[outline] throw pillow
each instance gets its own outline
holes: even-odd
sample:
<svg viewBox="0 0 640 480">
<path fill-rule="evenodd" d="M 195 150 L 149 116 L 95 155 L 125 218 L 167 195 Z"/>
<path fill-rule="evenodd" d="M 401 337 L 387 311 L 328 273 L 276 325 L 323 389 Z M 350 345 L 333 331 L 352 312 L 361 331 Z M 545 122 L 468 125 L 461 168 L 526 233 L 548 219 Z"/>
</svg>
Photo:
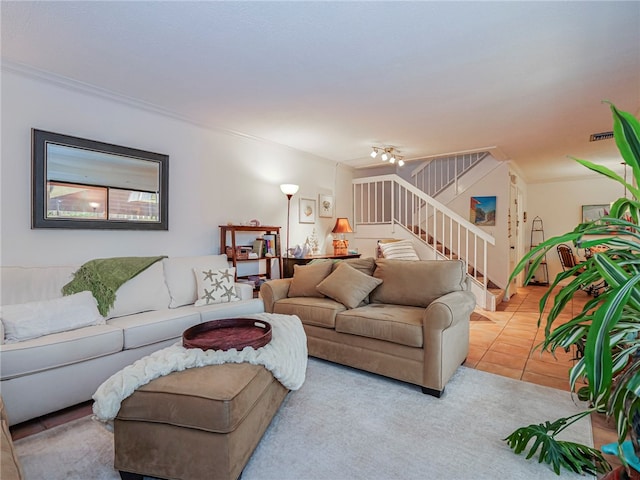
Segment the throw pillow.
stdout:
<svg viewBox="0 0 640 480">
<path fill-rule="evenodd" d="M 414 250 L 412 242 L 408 240 L 401 240 L 401 241 L 386 243 L 380 243 L 380 248 L 384 257 L 388 259 L 407 260 L 419 260 L 419 258 Z"/>
<path fill-rule="evenodd" d="M 356 258 L 341 260 L 335 260 L 333 267 L 334 272 L 338 266 L 343 263 L 349 264 L 352 267 L 370 276 L 372 275 L 376 266 L 374 257 L 368 257 L 364 258 Z"/>
<path fill-rule="evenodd" d="M 341 263 L 334 271 L 317 286 L 317 290 L 321 293 L 341 303 L 350 309 L 355 308 L 360 305 L 370 292 L 383 282 L 382 280 L 368 275 L 360 271 L 346 263 Z"/>
<path fill-rule="evenodd" d="M 1 266 L 0 271 L 0 299 L 4 305 L 12 305 L 59 298 L 63 286 L 73 279 L 73 275 L 79 266 L 14 267 Z"/>
<path fill-rule="evenodd" d="M 157 262 L 152 265 L 122 285 L 116 292 L 116 299 L 112 308 L 109 310 L 107 318 L 114 318 L 147 311 L 167 309 L 171 299 L 164 277 L 164 271 L 162 262 Z"/>
<path fill-rule="evenodd" d="M 198 299 L 195 303 L 195 306 L 199 306 L 232 302 L 239 301 L 240 297 L 236 294 L 234 281 L 235 271 L 234 266 L 221 269 L 203 268 L 193 268 L 197 284 Z"/>
<path fill-rule="evenodd" d="M 229 264 L 226 254 L 215 255 L 184 257 L 172 257 L 163 259 L 165 277 L 171 298 L 169 308 L 176 308 L 181 306 L 194 304 L 198 297 L 196 279 L 194 273 L 194 268 L 205 270 L 210 268 L 215 270 L 220 269 L 227 268 Z"/>
<path fill-rule="evenodd" d="M 294 265 L 294 274 L 288 292 L 288 297 L 324 297 L 321 293 L 317 291 L 316 286 L 330 274 L 333 263 L 329 259 L 321 262 L 304 265 Z"/>
<path fill-rule="evenodd" d="M 98 313 L 97 302 L 89 290 L 74 294 L 50 300 L 12 305 L 7 305 L 0 307 L 0 317 L 4 326 L 6 342 L 11 343 L 31 339 L 50 334 L 73 330 L 83 327 L 105 323 L 105 319 Z"/>
</svg>

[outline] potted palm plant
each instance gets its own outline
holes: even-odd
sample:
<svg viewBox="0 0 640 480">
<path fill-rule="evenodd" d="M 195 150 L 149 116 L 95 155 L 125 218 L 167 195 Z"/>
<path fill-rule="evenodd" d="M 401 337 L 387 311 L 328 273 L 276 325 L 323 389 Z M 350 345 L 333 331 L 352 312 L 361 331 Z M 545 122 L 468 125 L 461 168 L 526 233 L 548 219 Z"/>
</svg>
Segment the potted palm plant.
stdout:
<svg viewBox="0 0 640 480">
<path fill-rule="evenodd" d="M 513 271 L 510 280 L 530 266 L 525 278 L 526 285 L 548 251 L 561 243 L 572 242 L 577 248 L 608 247 L 600 248 L 583 263 L 567 271 L 559 273 L 540 301 L 539 325 L 545 323 L 545 337 L 540 348 L 553 353 L 558 348 L 577 352 L 576 362 L 569 372 L 570 388 L 588 402 L 589 408 L 575 416 L 520 428 L 505 439 L 516 453 L 527 451 L 527 458 L 531 458 L 539 449 L 539 461 L 551 464 L 554 471 L 559 474 L 562 468 L 581 473 L 602 473 L 611 469 L 600 451 L 583 445 L 559 440 L 555 436 L 568 426 L 593 412 L 604 412 L 615 420 L 618 436 L 616 451 L 624 466 L 623 474 L 630 475 L 640 453 L 637 443 L 640 414 L 640 342 L 640 227 L 638 223 L 640 205 L 640 124 L 634 116 L 610 105 L 613 116 L 615 142 L 623 160 L 632 169 L 633 185 L 608 168 L 584 160 L 574 159 L 589 169 L 624 185 L 630 195 L 618 199 L 612 204 L 609 214 L 599 220 L 580 224 L 573 231 L 548 239 L 525 255 Z M 557 318 L 570 300 L 586 286 L 603 282 L 606 286 L 600 294 L 586 302 L 582 311 L 568 322 L 560 323 Z M 553 304 L 545 319 L 542 312 L 553 296 Z M 630 431 L 635 451 L 625 442 Z M 578 380 L 584 381 L 587 385 L 576 391 Z"/>
</svg>

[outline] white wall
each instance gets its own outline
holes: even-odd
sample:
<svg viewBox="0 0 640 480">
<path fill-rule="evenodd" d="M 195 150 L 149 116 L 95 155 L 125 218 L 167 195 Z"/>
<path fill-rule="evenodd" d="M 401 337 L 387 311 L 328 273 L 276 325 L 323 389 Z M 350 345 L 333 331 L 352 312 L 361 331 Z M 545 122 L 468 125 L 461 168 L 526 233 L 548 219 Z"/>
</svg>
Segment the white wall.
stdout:
<svg viewBox="0 0 640 480">
<path fill-rule="evenodd" d="M 529 249 L 532 220 L 538 215 L 542 220 L 546 239 L 566 233 L 574 229 L 581 221 L 581 205 L 598 204 L 608 204 L 618 198 L 623 196 L 623 186 L 613 181 L 599 176 L 593 176 L 585 179 L 529 184 L 527 192 L 527 220 L 525 229 L 527 237 L 525 243 Z M 551 282 L 562 269 L 556 251 L 552 249 L 547 256 L 550 278 Z"/>
<path fill-rule="evenodd" d="M 490 264 L 489 279 L 502 287 L 506 287 L 509 274 L 509 260 L 508 217 L 510 181 L 509 176 L 509 164 L 504 162 L 493 170 L 480 181 L 472 185 L 447 205 L 449 207 L 464 218 L 469 219 L 470 213 L 470 199 L 474 196 L 496 196 L 496 226 L 481 226 L 482 230 L 494 237 L 496 242 L 494 246 L 489 246 L 489 254 Z"/>
<path fill-rule="evenodd" d="M 291 202 L 291 244 L 300 243 L 316 228 L 318 237 L 322 242 L 335 223 L 335 218 L 317 218 L 315 225 L 298 223 L 298 200 L 301 196 L 317 200 L 319 194 L 334 194 L 337 214 L 345 215 L 351 211 L 351 169 L 337 167 L 336 163 L 279 145 L 198 126 L 183 120 L 75 85 L 56 82 L 4 68 L 2 74 L 0 200 L 1 265 L 39 265 L 78 264 L 92 258 L 115 256 L 163 254 L 172 256 L 219 253 L 219 224 L 247 222 L 254 218 L 266 225 L 281 225 L 283 246 L 286 233 L 286 198 L 279 190 L 280 183 L 297 183 L 301 188 Z M 166 154 L 170 157 L 169 231 L 159 232 L 42 229 L 30 230 L 31 127 Z"/>
</svg>

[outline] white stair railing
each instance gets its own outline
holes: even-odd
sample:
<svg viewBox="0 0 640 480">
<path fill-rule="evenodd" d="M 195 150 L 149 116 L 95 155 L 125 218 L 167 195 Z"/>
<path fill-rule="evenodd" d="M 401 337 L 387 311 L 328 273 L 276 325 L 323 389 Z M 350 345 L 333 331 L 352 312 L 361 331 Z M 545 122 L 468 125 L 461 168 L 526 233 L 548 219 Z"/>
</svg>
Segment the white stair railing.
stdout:
<svg viewBox="0 0 640 480">
<path fill-rule="evenodd" d="M 451 185 L 457 183 L 458 179 L 482 160 L 490 154 L 487 152 L 473 152 L 471 153 L 454 155 L 449 157 L 431 159 L 426 161 L 412 171 L 411 174 L 413 185 L 430 196 L 435 197 L 441 192 Z"/>
<path fill-rule="evenodd" d="M 420 241 L 434 249 L 436 259 L 462 259 L 467 265 L 468 275 L 483 289 L 485 297 L 488 286 L 488 263 L 489 245 L 495 245 L 495 238 L 398 176 L 392 174 L 386 175 L 353 179 L 353 189 L 354 221 L 356 225 L 400 225 L 410 232 Z"/>
</svg>

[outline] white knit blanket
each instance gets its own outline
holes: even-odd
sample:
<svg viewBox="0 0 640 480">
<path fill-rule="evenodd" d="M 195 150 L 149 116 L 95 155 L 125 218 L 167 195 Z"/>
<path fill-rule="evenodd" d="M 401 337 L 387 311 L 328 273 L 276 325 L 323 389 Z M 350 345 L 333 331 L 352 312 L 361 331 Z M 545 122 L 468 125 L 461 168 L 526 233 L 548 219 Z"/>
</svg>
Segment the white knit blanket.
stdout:
<svg viewBox="0 0 640 480">
<path fill-rule="evenodd" d="M 305 381 L 307 362 L 307 348 L 306 337 L 300 319 L 296 316 L 264 313 L 251 315 L 246 317 L 266 321 L 272 326 L 272 339 L 266 346 L 256 349 L 246 346 L 241 352 L 234 349 L 226 350 L 203 350 L 196 348 L 184 348 L 181 341 L 169 347 L 162 349 L 142 358 L 113 375 L 99 386 L 93 397 L 94 403 L 93 408 L 94 418 L 107 423 L 116 417 L 122 401 L 129 396 L 139 387 L 161 376 L 190 368 L 227 363 L 248 363 L 265 366 L 288 390 L 298 390 Z"/>
</svg>

